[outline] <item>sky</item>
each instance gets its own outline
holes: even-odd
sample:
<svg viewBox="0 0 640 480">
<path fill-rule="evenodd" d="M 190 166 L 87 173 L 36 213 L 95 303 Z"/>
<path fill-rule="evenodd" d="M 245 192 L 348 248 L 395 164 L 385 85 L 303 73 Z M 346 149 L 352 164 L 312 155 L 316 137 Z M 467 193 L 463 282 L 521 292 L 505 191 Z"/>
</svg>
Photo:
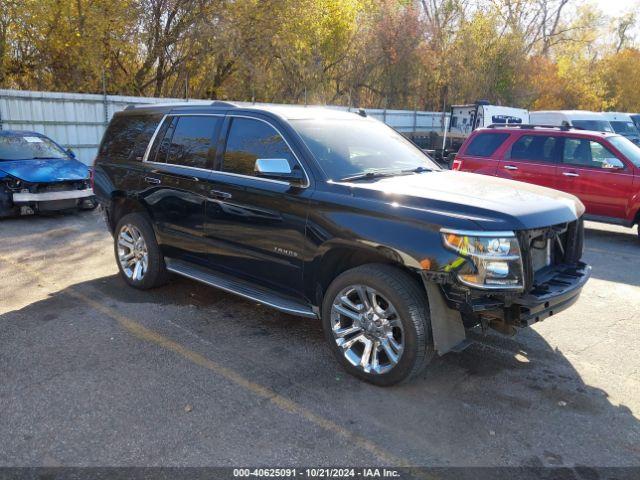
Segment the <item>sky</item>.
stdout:
<svg viewBox="0 0 640 480">
<path fill-rule="evenodd" d="M 640 6 L 640 0 L 594 0 L 594 3 L 605 13 L 610 16 L 616 16 L 629 11 L 634 8 L 637 10 Z"/>
</svg>

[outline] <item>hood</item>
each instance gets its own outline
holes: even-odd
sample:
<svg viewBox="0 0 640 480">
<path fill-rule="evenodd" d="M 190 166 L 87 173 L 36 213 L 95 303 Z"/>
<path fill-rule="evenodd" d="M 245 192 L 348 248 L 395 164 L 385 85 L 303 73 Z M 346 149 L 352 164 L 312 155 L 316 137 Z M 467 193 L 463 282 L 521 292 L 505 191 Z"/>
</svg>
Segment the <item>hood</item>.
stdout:
<svg viewBox="0 0 640 480">
<path fill-rule="evenodd" d="M 347 183 L 351 188 L 359 190 L 359 194 L 382 195 L 389 200 L 398 203 L 400 207 L 415 208 L 445 216 L 460 217 L 473 221 L 483 230 L 519 230 L 536 228 L 569 222 L 583 215 L 585 206 L 574 196 L 560 191 L 515 181 L 471 173 L 452 171 L 435 171 L 411 175 L 382 178 L 371 182 L 361 181 Z"/>
<path fill-rule="evenodd" d="M 63 181 L 87 179 L 89 175 L 88 167 L 84 164 L 76 160 L 70 159 L 61 159 L 39 160 L 22 160 L 0 161 L 0 171 L 29 183 L 49 183 Z"/>
</svg>

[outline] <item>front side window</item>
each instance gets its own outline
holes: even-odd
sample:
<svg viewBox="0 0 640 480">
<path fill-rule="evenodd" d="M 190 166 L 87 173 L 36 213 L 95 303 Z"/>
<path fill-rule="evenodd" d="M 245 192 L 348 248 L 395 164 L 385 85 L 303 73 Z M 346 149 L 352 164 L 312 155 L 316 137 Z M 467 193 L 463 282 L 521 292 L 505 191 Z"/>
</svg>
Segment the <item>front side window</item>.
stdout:
<svg viewBox="0 0 640 480">
<path fill-rule="evenodd" d="M 565 141 L 563 156 L 563 163 L 580 167 L 584 167 L 605 169 L 609 169 L 615 166 L 619 167 L 622 163 L 612 152 L 599 142 L 583 139 L 566 138 Z"/>
<path fill-rule="evenodd" d="M 290 120 L 291 124 L 301 137 L 328 178 L 334 180 L 338 180 L 362 174 L 384 172 L 393 173 L 422 168 L 434 170 L 440 170 L 424 153 L 395 130 L 376 120 L 359 117 L 354 114 L 354 119 L 336 118 Z"/>
<path fill-rule="evenodd" d="M 481 157 L 489 157 L 494 154 L 497 150 L 505 141 L 509 137 L 509 133 L 481 133 L 474 137 L 466 149 L 465 154 L 470 156 Z"/>
<path fill-rule="evenodd" d="M 0 135 L 0 161 L 7 160 L 53 159 L 68 159 L 69 155 L 48 138 L 26 133 L 23 135 Z"/>
<path fill-rule="evenodd" d="M 543 162 L 556 162 L 559 158 L 559 148 L 561 141 L 556 137 L 544 135 L 526 135 L 521 137 L 515 142 L 511 148 L 510 159 L 515 160 L 523 160 Z"/>
<path fill-rule="evenodd" d="M 255 163 L 257 159 L 286 159 L 293 170 L 296 164 L 295 157 L 282 137 L 272 126 L 262 121 L 248 118 L 234 117 L 231 122 L 221 171 L 250 176 L 255 176 Z"/>
</svg>

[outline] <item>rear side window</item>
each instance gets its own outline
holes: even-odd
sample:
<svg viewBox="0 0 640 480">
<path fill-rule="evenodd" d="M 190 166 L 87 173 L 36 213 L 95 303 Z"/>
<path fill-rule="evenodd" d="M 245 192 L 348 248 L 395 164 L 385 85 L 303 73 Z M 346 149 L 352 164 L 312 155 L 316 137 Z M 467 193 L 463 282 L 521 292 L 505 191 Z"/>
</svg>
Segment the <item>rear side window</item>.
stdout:
<svg viewBox="0 0 640 480">
<path fill-rule="evenodd" d="M 121 161 L 132 160 L 141 161 L 150 140 L 162 117 L 162 114 L 154 114 L 152 115 L 118 115 L 114 116 L 109 125 L 103 139 L 100 150 L 100 156 L 106 157 L 112 161 Z"/>
<path fill-rule="evenodd" d="M 526 135 L 521 137 L 511 146 L 510 159 L 515 160 L 522 160 L 546 162 L 557 162 L 560 158 L 561 139 L 552 136 L 540 135 Z"/>
<path fill-rule="evenodd" d="M 149 155 L 149 160 L 158 163 L 162 163 L 199 168 L 211 168 L 210 164 L 215 156 L 215 146 L 223 118 L 218 116 L 192 115 L 168 117 L 160 128 L 158 135 Z"/>
<path fill-rule="evenodd" d="M 471 140 L 465 151 L 466 155 L 478 157 L 489 157 L 495 153 L 495 152 L 505 141 L 509 137 L 509 133 L 480 133 Z"/>
<path fill-rule="evenodd" d="M 295 157 L 284 140 L 276 130 L 267 123 L 253 119 L 236 117 L 232 120 L 225 150 L 222 171 L 250 176 L 254 176 L 255 160 L 261 158 L 271 158 L 286 159 L 292 168 L 296 165 Z"/>
<path fill-rule="evenodd" d="M 201 168 L 206 168 L 209 160 L 215 156 L 215 138 L 223 117 L 205 116 L 179 116 L 177 120 L 170 143 L 168 154 L 167 163 L 177 165 Z"/>
</svg>

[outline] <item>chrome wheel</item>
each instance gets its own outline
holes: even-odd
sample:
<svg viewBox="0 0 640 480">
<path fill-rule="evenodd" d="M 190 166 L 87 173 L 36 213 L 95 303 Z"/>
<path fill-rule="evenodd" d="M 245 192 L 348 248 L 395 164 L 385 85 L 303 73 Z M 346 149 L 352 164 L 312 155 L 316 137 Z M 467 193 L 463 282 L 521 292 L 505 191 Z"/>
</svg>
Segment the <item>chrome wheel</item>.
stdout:
<svg viewBox="0 0 640 480">
<path fill-rule="evenodd" d="M 141 281 L 146 273 L 148 266 L 148 251 L 146 243 L 139 229 L 133 225 L 129 224 L 124 224 L 120 230 L 118 235 L 117 244 L 118 259 L 125 275 L 129 278 L 136 281 Z"/>
<path fill-rule="evenodd" d="M 396 309 L 389 300 L 373 288 L 363 285 L 351 285 L 340 292 L 333 301 L 331 312 L 331 326 L 334 339 L 348 362 L 366 373 L 382 374 L 392 369 L 399 361 L 404 349 L 404 334 L 402 324 Z"/>
</svg>

